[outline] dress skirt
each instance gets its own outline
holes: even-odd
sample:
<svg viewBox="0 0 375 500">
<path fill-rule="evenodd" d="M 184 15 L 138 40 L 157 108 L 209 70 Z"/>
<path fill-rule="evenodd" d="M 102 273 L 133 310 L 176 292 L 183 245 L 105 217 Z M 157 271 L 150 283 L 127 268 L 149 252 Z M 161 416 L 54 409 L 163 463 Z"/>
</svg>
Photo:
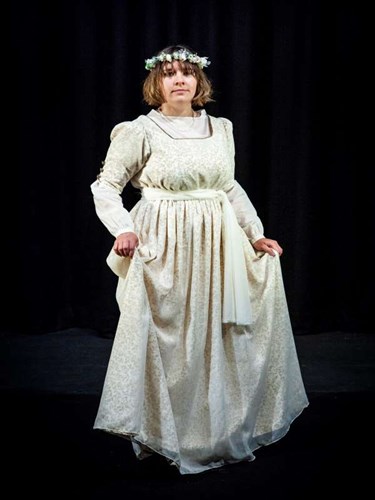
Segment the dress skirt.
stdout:
<svg viewBox="0 0 375 500">
<path fill-rule="evenodd" d="M 242 245 L 250 291 L 252 322 L 248 327 L 222 323 L 223 270 L 222 207 L 219 200 L 147 200 L 141 199 L 130 212 L 141 243 L 133 258 L 119 257 L 111 250 L 106 262 L 119 277 L 116 293 L 120 314 L 94 428 L 131 439 L 136 456 L 141 459 L 155 452 L 163 456 L 183 474 L 197 473 L 226 464 L 255 459 L 254 451 L 261 446 L 275 442 L 287 433 L 292 422 L 308 404 L 296 351 L 285 294 L 279 256 L 255 251 L 242 231 Z"/>
</svg>

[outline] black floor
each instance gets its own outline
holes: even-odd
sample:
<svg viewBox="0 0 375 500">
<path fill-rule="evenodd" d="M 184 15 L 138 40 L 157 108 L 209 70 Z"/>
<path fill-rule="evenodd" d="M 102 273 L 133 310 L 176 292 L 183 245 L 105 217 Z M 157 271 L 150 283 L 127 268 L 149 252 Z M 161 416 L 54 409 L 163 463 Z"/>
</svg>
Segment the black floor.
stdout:
<svg viewBox="0 0 375 500">
<path fill-rule="evenodd" d="M 0 388 L 2 392 L 1 424 L 2 440 L 2 497 L 6 499 L 30 498 L 110 499 L 146 498 L 155 499 L 230 499 L 234 498 L 289 499 L 332 498 L 365 499 L 371 496 L 373 468 L 373 435 L 375 380 L 374 371 L 375 335 L 336 332 L 295 337 L 298 354 L 310 404 L 292 425 L 288 434 L 278 442 L 256 451 L 256 461 L 232 465 L 199 474 L 182 476 L 161 457 L 155 456 L 143 461 L 136 460 L 129 441 L 92 429 L 112 342 L 89 330 L 71 329 L 43 335 L 19 335 L 3 333 L 0 337 Z"/>
</svg>

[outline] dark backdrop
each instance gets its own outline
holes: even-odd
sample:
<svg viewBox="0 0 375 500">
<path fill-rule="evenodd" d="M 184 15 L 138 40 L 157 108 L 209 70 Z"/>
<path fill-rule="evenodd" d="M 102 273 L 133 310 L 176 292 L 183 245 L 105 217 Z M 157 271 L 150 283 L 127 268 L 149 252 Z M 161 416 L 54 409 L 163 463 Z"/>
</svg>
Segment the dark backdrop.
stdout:
<svg viewBox="0 0 375 500">
<path fill-rule="evenodd" d="M 149 110 L 142 101 L 141 86 L 145 77 L 144 60 L 171 43 L 186 44 L 213 61 L 207 72 L 214 85 L 216 102 L 205 107 L 209 113 L 231 119 L 235 127 L 237 177 L 258 210 L 268 236 L 277 239 L 285 249 L 281 264 L 294 333 L 312 333 L 331 330 L 370 332 L 370 291 L 373 220 L 373 200 L 368 159 L 363 158 L 364 68 L 364 21 L 369 14 L 361 2 L 297 0 L 293 1 L 206 1 L 108 0 L 100 2 L 78 1 L 14 2 L 10 3 L 10 64 L 3 72 L 10 81 L 11 92 L 3 95 L 3 106 L 11 107 L 9 159 L 2 163 L 10 179 L 3 183 L 3 247 L 5 251 L 3 281 L 6 298 L 1 327 L 35 333 L 78 327 L 98 329 L 114 328 L 118 314 L 115 299 L 116 278 L 104 262 L 114 240 L 96 216 L 89 186 L 97 175 L 109 144 L 109 133 L 117 122 L 133 119 Z M 129 209 L 137 199 L 129 184 L 124 190 L 124 203 Z"/>
</svg>

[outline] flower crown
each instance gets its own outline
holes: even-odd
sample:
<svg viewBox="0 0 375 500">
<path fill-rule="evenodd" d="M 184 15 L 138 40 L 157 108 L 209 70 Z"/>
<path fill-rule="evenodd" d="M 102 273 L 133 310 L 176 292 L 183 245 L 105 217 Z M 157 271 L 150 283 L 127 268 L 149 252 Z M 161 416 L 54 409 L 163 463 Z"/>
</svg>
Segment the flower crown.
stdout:
<svg viewBox="0 0 375 500">
<path fill-rule="evenodd" d="M 196 53 L 192 53 L 185 49 L 180 49 L 172 53 L 167 53 L 163 52 L 149 59 L 145 59 L 145 68 L 150 71 L 159 63 L 166 62 L 172 62 L 172 60 L 183 61 L 187 61 L 193 64 L 195 64 L 202 69 L 206 67 L 211 63 L 206 56 L 202 57 L 198 56 Z"/>
</svg>

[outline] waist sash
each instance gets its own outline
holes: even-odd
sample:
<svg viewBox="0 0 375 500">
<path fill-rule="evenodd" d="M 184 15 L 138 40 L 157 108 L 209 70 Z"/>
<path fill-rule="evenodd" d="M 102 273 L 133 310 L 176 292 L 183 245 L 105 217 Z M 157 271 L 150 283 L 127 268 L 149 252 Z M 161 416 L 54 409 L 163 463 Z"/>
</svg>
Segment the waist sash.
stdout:
<svg viewBox="0 0 375 500">
<path fill-rule="evenodd" d="M 158 200 L 195 200 L 218 199 L 222 206 L 222 234 L 224 245 L 224 291 L 222 311 L 222 319 L 223 323 L 233 323 L 239 325 L 251 325 L 251 308 L 249 288 L 243 245 L 243 239 L 234 210 L 225 192 L 221 190 L 205 189 L 177 192 L 168 191 L 163 189 L 155 188 L 142 188 L 142 195 L 147 201 Z"/>
</svg>

